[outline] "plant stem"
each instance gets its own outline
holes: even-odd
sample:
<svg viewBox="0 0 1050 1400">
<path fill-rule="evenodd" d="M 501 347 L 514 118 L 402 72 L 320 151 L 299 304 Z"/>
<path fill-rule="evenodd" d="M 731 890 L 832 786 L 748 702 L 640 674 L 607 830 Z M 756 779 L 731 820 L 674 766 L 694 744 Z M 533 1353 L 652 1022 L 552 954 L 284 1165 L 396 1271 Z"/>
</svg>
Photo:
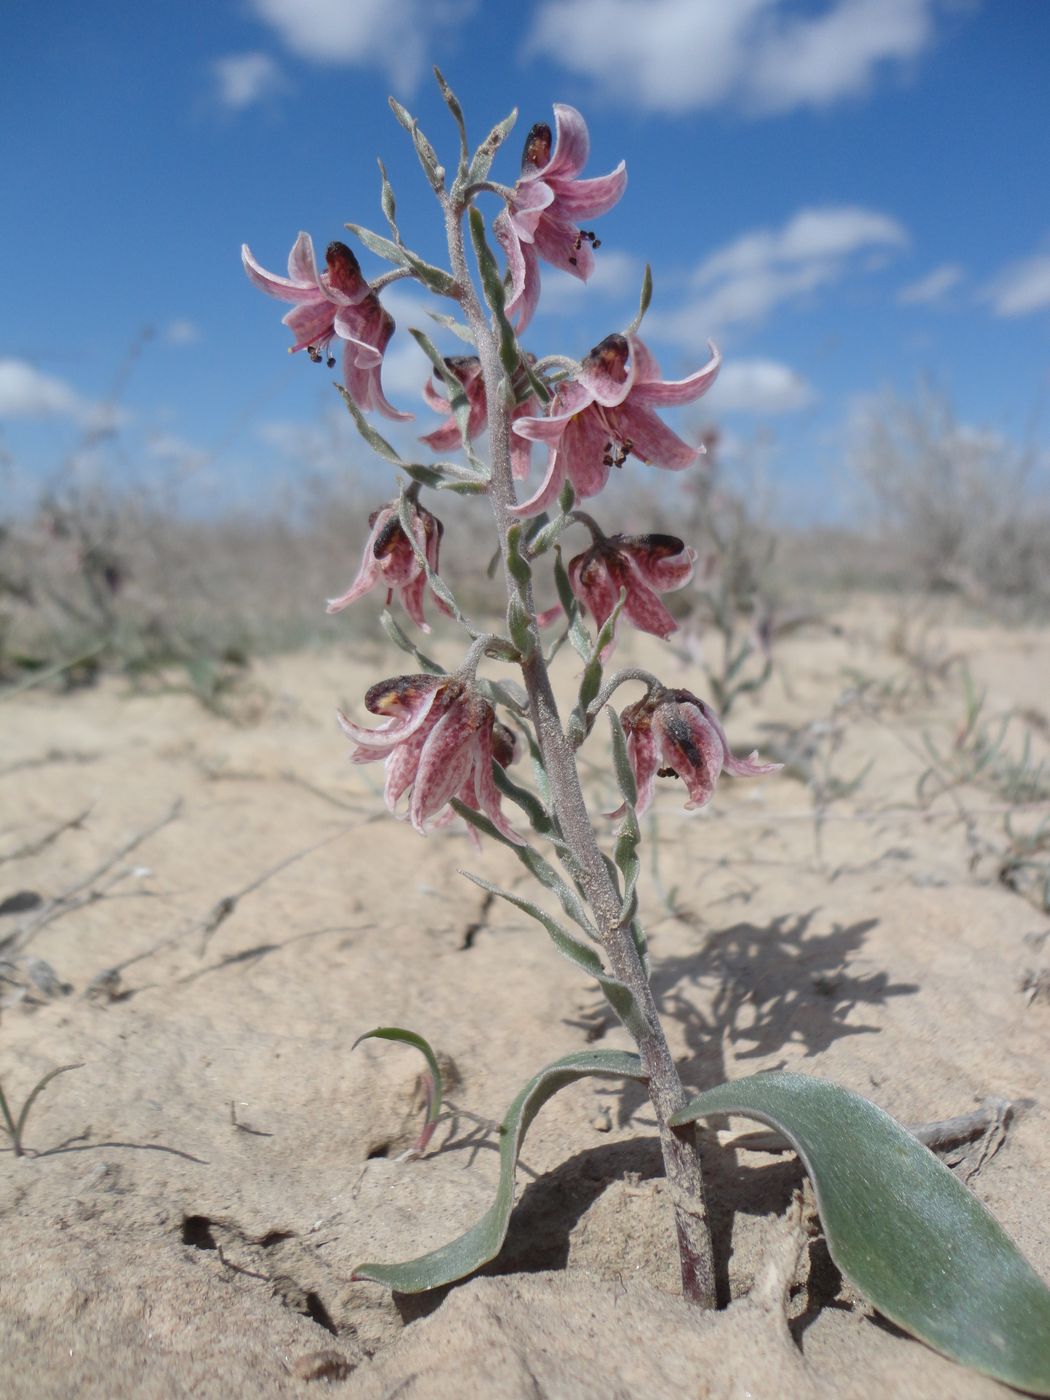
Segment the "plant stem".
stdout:
<svg viewBox="0 0 1050 1400">
<path fill-rule="evenodd" d="M 521 662 L 535 733 L 550 785 L 556 816 L 596 922 L 612 972 L 632 991 L 648 1028 L 637 1044 L 648 1078 L 649 1095 L 656 1113 L 667 1179 L 671 1187 L 685 1296 L 707 1308 L 715 1307 L 713 1252 L 700 1160 L 692 1130 L 672 1129 L 667 1121 L 687 1100 L 663 1030 L 649 981 L 628 927 L 621 917 L 621 899 L 613 885 L 599 849 L 584 798 L 572 748 L 564 731 L 540 643 L 530 582 L 518 583 L 508 567 L 508 532 L 515 522 L 508 512 L 516 502 L 510 455 L 509 389 L 492 323 L 480 300 L 467 263 L 463 232 L 463 204 L 445 196 L 444 203 L 452 273 L 460 289 L 459 298 L 478 350 L 486 392 L 491 459 L 491 482 L 488 494 L 495 519 L 509 597 L 519 600 L 529 621 L 528 629 L 533 645 Z"/>
</svg>

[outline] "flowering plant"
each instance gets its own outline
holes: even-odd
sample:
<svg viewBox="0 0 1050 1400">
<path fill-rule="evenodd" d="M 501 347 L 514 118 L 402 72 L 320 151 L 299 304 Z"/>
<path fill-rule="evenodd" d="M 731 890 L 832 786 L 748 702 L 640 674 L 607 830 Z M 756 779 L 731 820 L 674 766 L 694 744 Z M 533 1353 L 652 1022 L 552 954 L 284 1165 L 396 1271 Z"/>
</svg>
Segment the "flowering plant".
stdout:
<svg viewBox="0 0 1050 1400">
<path fill-rule="evenodd" d="M 775 1126 L 798 1152 L 812 1178 L 829 1247 L 840 1268 L 887 1316 L 956 1358 L 1043 1395 L 1050 1392 L 1050 1293 L 982 1207 L 920 1141 L 865 1099 L 824 1081 L 781 1072 L 735 1081 L 688 1100 L 659 1018 L 639 900 L 639 815 L 651 804 L 658 778 L 680 779 L 690 809 L 712 802 L 720 776 L 759 777 L 779 766 L 735 755 L 719 717 L 705 700 L 635 667 L 604 673 L 621 621 L 665 639 L 676 627 L 659 594 L 688 585 L 696 556 L 686 542 L 668 535 L 607 534 L 575 502 L 600 495 L 614 468 L 636 469 L 633 461 L 676 471 L 695 465 L 702 452 L 667 427 L 658 411 L 699 398 L 717 378 L 719 352 L 683 380 L 666 381 L 638 330 L 653 291 L 647 268 L 635 322 L 610 334 L 580 360 L 530 354 L 519 341 L 539 303 L 541 258 L 587 281 L 600 240 L 576 224 L 608 211 L 625 193 L 626 169 L 584 180 L 588 128 L 573 107 L 555 107 L 555 131 L 542 122 L 529 131 L 520 175 L 512 186 L 490 180 L 490 169 L 515 120 L 513 112 L 472 152 L 459 102 L 439 73 L 438 82 L 459 134 L 459 157 L 450 173 L 412 115 L 392 100 L 441 210 L 448 242 L 448 268 L 433 266 L 404 243 L 385 169 L 380 197 L 390 236 L 346 225 L 365 248 L 393 266 L 369 283 L 346 244 L 332 242 L 320 273 L 307 234 L 298 235 L 285 279 L 264 271 L 245 247 L 243 264 L 256 287 L 294 306 L 285 318 L 300 349 L 334 367 L 333 345 L 342 344 L 343 399 L 364 439 L 401 477 L 398 496 L 376 508 L 358 576 L 328 610 L 338 612 L 381 585 L 422 629 L 424 593 L 471 638 L 463 663 L 449 674 L 422 653 L 385 610 L 386 631 L 413 659 L 413 671 L 374 684 L 363 698 L 376 726 L 339 714 L 355 763 L 385 762 L 385 802 L 424 836 L 460 818 L 474 837 L 504 843 L 560 906 L 561 915 L 475 876 L 468 877 L 537 920 L 563 955 L 594 980 L 637 1045 L 637 1053 L 575 1050 L 539 1071 L 517 1096 L 500 1128 L 501 1172 L 497 1200 L 475 1227 L 440 1249 L 400 1264 L 362 1263 L 353 1274 L 407 1293 L 437 1288 L 471 1273 L 499 1253 L 507 1229 L 520 1141 L 545 1099 L 584 1074 L 644 1081 L 656 1116 L 677 1232 L 683 1293 L 703 1307 L 715 1306 L 716 1263 L 694 1123 L 712 1114 L 741 1113 Z M 422 330 L 411 331 L 434 368 L 424 396 L 447 420 L 421 439 L 435 453 L 460 448 L 464 461 L 408 461 L 367 421 L 369 410 L 403 419 L 382 392 L 381 361 L 396 327 L 380 301 L 384 287 L 409 278 L 459 311 L 439 318 L 471 346 L 471 355 L 445 358 Z M 440 522 L 418 499 L 423 487 L 439 495 L 482 494 L 490 505 L 506 591 L 505 629 L 485 631 L 468 618 L 439 569 Z M 622 803 L 614 814 L 590 816 L 576 760 L 604 710 Z M 564 721 L 551 684 L 551 662 L 566 639 L 582 662 L 575 707 Z M 411 1042 L 427 1056 L 430 1087 L 427 1122 L 415 1150 L 429 1144 L 442 1103 L 438 1063 L 425 1039 L 387 1026 L 365 1034 Z M 515 483 L 529 474 L 529 444 L 546 446 L 547 462 L 538 488 L 520 504 Z M 533 575 L 551 563 L 561 605 L 538 617 Z M 590 531 L 590 545 L 562 566 L 559 537 L 579 525 Z M 514 760 L 526 748 L 533 761 L 534 791 L 512 777 Z M 515 668 L 521 680 L 480 678 L 484 658 Z M 497 202 L 492 234 L 507 258 L 501 269 L 480 203 Z M 612 702 L 628 684 L 644 690 L 618 712 Z M 1024 1313 L 1025 1327 L 1012 1330 L 1001 1322 L 1011 1308 Z M 560 634 L 545 648 L 539 626 L 553 621 Z M 488 428 L 488 462 L 478 452 L 478 436 Z M 503 800 L 522 814 L 510 822 Z"/>
</svg>

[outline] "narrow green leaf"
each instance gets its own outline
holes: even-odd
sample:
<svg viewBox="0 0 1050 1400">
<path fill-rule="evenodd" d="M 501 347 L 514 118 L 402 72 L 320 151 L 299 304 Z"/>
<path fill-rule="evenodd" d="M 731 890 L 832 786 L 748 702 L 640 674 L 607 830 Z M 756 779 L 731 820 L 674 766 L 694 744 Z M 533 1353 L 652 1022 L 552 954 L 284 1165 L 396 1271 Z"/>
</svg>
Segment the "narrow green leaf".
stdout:
<svg viewBox="0 0 1050 1400">
<path fill-rule="evenodd" d="M 397 647 L 414 658 L 421 669 L 432 674 L 446 674 L 444 667 L 421 651 L 403 631 L 389 610 L 385 607 L 381 614 L 381 623 L 387 635 Z"/>
<path fill-rule="evenodd" d="M 471 208 L 468 217 L 469 227 L 485 298 L 494 315 L 500 335 L 500 358 L 504 369 L 510 377 L 516 374 L 522 360 L 514 332 L 506 316 L 505 309 L 506 298 L 503 278 L 486 236 L 484 219 L 479 209 Z"/>
<path fill-rule="evenodd" d="M 444 187 L 444 171 L 431 144 L 419 128 L 418 121 L 392 95 L 388 100 L 395 117 L 412 138 L 419 160 L 428 180 L 435 192 L 441 192 Z"/>
<path fill-rule="evenodd" d="M 381 175 L 381 207 L 394 236 L 395 244 L 400 245 L 400 235 L 396 219 L 396 200 L 383 161 L 379 158 L 378 165 Z"/>
<path fill-rule="evenodd" d="M 388 99 L 390 108 L 401 126 L 411 135 L 414 123 L 414 119 L 404 106 L 391 95 Z"/>
<path fill-rule="evenodd" d="M 601 959 L 595 951 L 572 936 L 552 917 L 536 904 L 501 888 L 463 869 L 461 874 L 483 889 L 505 900 L 540 923 L 546 930 L 558 952 L 598 982 L 604 994 L 618 1016 L 636 1041 L 651 1033 L 652 1028 L 648 1024 L 632 993 L 624 983 L 606 973 Z"/>
<path fill-rule="evenodd" d="M 534 650 L 536 641 L 531 617 L 519 597 L 515 595 L 510 598 L 507 611 L 507 624 L 510 635 L 521 656 L 527 659 Z"/>
<path fill-rule="evenodd" d="M 46 1087 L 57 1077 L 66 1072 L 82 1067 L 82 1062 L 58 1066 L 45 1074 L 36 1084 L 27 1097 L 20 1111 L 12 1136 L 16 1146 L 21 1144 L 26 1124 L 32 1107 L 36 1100 Z M 10 1118 L 9 1113 L 5 1111 L 5 1118 Z"/>
<path fill-rule="evenodd" d="M 560 546 L 556 545 L 554 569 L 555 581 L 558 596 L 569 622 L 569 640 L 575 651 L 585 662 L 590 660 L 591 654 L 590 638 L 580 619 L 578 603 L 572 591 L 567 572 L 563 563 Z"/>
<path fill-rule="evenodd" d="M 335 386 L 351 415 L 360 434 L 377 455 L 396 466 L 403 468 L 407 465 L 389 442 L 370 425 L 362 412 L 343 384 L 336 382 Z"/>
<path fill-rule="evenodd" d="M 777 1072 L 723 1084 L 695 1098 L 669 1121 L 678 1126 L 714 1114 L 740 1114 L 773 1126 L 793 1144 L 811 1178 L 831 1257 L 843 1274 L 884 1316 L 957 1362 L 1035 1395 L 1050 1396 L 1050 1291 L 992 1215 L 937 1157 L 887 1114 L 867 1100 L 832 1083 L 802 1075 Z"/>
<path fill-rule="evenodd" d="M 510 678 L 497 682 L 479 678 L 475 683 L 480 692 L 493 703 L 501 704 L 522 717 L 527 717 L 529 713 L 528 695 L 523 686 Z"/>
<path fill-rule="evenodd" d="M 551 815 L 538 797 L 527 789 L 516 784 L 503 767 L 497 764 L 493 770 L 496 783 L 501 793 L 518 806 L 528 818 L 533 829 L 559 847 L 564 845 Z"/>
<path fill-rule="evenodd" d="M 497 1256 L 503 1245 L 513 1204 L 515 1172 L 522 1142 L 538 1111 L 558 1090 L 586 1076 L 646 1079 L 638 1056 L 626 1052 L 590 1051 L 569 1055 L 549 1065 L 526 1084 L 515 1099 L 500 1127 L 500 1178 L 494 1203 L 472 1228 L 448 1244 L 423 1256 L 398 1264 L 363 1263 L 355 1267 L 351 1278 L 372 1280 L 400 1293 L 418 1293 L 437 1288 L 469 1275 Z"/>
<path fill-rule="evenodd" d="M 484 834 L 506 846 L 512 851 L 531 874 L 542 884 L 553 891 L 566 914 L 594 941 L 600 942 L 599 934 L 588 916 L 580 898 L 566 883 L 551 864 L 531 846 L 514 844 L 501 834 L 486 816 L 463 803 L 457 798 L 453 798 L 450 804 L 459 815 Z"/>
<path fill-rule="evenodd" d="M 362 226 L 347 222 L 344 226 L 370 251 L 385 260 L 401 267 L 408 267 L 408 261 L 404 250 L 396 243 Z"/>
<path fill-rule="evenodd" d="M 427 310 L 428 316 L 437 323 L 443 326 L 476 351 L 476 347 L 472 333 L 468 326 L 458 321 L 451 315 Z"/>
<path fill-rule="evenodd" d="M 637 803 L 637 788 L 634 773 L 629 760 L 626 737 L 618 714 L 612 706 L 607 706 L 607 712 L 610 724 L 614 765 L 620 789 L 626 803 L 633 809 Z"/>
<path fill-rule="evenodd" d="M 622 820 L 618 831 L 615 852 L 615 861 L 624 878 L 623 901 L 620 916 L 622 922 L 632 921 L 637 913 L 637 902 L 636 887 L 640 872 L 640 860 L 637 853 L 641 835 L 634 807 L 628 802 L 626 813 Z"/>
<path fill-rule="evenodd" d="M 651 301 L 653 286 L 651 266 L 646 264 L 641 291 L 638 311 L 627 329 L 627 334 L 632 334 L 637 331 L 649 307 Z"/>
<path fill-rule="evenodd" d="M 516 122 L 518 113 L 516 107 L 509 115 L 494 127 L 477 149 L 472 160 L 467 180 L 467 184 L 473 184 L 486 180 L 497 152 Z"/>
<path fill-rule="evenodd" d="M 406 1043 L 413 1046 L 423 1054 L 429 1070 L 430 1083 L 427 1095 L 427 1105 L 424 1125 L 408 1155 L 422 1154 L 428 1144 L 439 1119 L 443 1100 L 443 1080 L 436 1056 L 428 1041 L 419 1034 L 400 1027 L 378 1027 L 359 1036 L 350 1048 L 352 1052 L 362 1041 L 372 1038 L 379 1038 Z"/>
<path fill-rule="evenodd" d="M 507 567 L 516 583 L 522 588 L 527 587 L 531 581 L 532 572 L 528 562 L 522 552 L 522 527 L 520 523 L 515 523 L 509 528 L 507 536 Z"/>
<path fill-rule="evenodd" d="M 417 121 L 413 121 L 411 133 L 418 159 L 434 192 L 440 194 L 444 191 L 445 173 L 434 148 L 419 126 Z"/>
<path fill-rule="evenodd" d="M 460 139 L 460 152 L 459 171 L 461 176 L 465 173 L 469 160 L 469 147 L 464 117 L 461 105 L 440 70 L 435 65 L 434 73 L 443 98 L 457 126 Z"/>
</svg>

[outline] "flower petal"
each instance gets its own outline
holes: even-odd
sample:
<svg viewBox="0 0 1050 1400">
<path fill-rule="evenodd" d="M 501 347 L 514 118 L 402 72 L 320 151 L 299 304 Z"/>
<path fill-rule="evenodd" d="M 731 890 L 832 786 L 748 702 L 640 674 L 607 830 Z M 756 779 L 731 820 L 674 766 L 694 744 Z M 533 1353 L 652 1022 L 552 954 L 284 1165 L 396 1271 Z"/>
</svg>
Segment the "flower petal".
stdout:
<svg viewBox="0 0 1050 1400">
<path fill-rule="evenodd" d="M 419 731 L 399 745 L 387 756 L 385 770 L 384 797 L 388 809 L 395 815 L 398 802 L 415 779 L 420 755 L 427 736 L 426 729 Z"/>
<path fill-rule="evenodd" d="M 555 103 L 553 108 L 556 121 L 556 131 L 554 148 L 548 165 L 538 172 L 540 178 L 571 178 L 577 175 L 586 163 L 589 152 L 589 135 L 586 122 L 578 110 L 567 104 Z"/>
<path fill-rule="evenodd" d="M 657 749 L 651 730 L 648 725 L 643 728 L 633 729 L 628 736 L 627 745 L 628 757 L 636 781 L 637 793 L 636 812 L 640 817 L 651 804 L 654 790 L 657 767 Z"/>
<path fill-rule="evenodd" d="M 537 224 L 535 232 L 535 246 L 540 256 L 549 263 L 583 281 L 587 281 L 594 271 L 595 263 L 593 251 L 589 242 L 581 238 L 579 229 L 572 223 L 549 214 L 544 214 Z"/>
<path fill-rule="evenodd" d="M 299 302 L 313 300 L 322 295 L 316 285 L 298 285 L 290 280 L 269 272 L 259 264 L 245 243 L 242 247 L 242 263 L 249 278 L 256 287 L 268 295 L 289 302 Z"/>
<path fill-rule="evenodd" d="M 425 634 L 429 634 L 431 629 L 425 618 L 423 607 L 426 585 L 426 578 L 421 570 L 415 577 L 400 587 L 398 591 L 398 595 L 406 612 L 411 619 Z"/>
<path fill-rule="evenodd" d="M 526 243 L 532 242 L 537 224 L 544 212 L 554 203 L 555 193 L 551 186 L 539 179 L 527 179 L 519 182 L 515 189 L 512 202 L 507 206 L 508 215 L 519 238 Z"/>
<path fill-rule="evenodd" d="M 621 161 L 614 171 L 605 176 L 581 180 L 564 181 L 557 179 L 555 185 L 558 212 L 567 218 L 573 220 L 596 217 L 607 212 L 620 200 L 627 186 L 627 174 L 625 162 Z"/>
<path fill-rule="evenodd" d="M 635 386 L 636 365 L 628 340 L 617 334 L 607 337 L 591 350 L 582 362 L 579 379 L 603 407 L 612 408 L 623 404 Z"/>
<path fill-rule="evenodd" d="M 364 370 L 376 368 L 382 364 L 383 351 L 375 345 L 359 338 L 362 330 L 359 317 L 355 308 L 343 308 L 334 317 L 334 331 L 348 344 L 344 353 L 352 353 L 355 367 Z"/>
<path fill-rule="evenodd" d="M 413 826 L 424 835 L 427 820 L 437 814 L 460 789 L 472 766 L 472 740 L 474 732 L 469 704 L 460 699 L 449 707 L 429 733 L 421 753 L 411 800 L 410 815 Z"/>
<path fill-rule="evenodd" d="M 621 440 L 631 443 L 631 451 L 647 464 L 670 470 L 681 470 L 693 464 L 702 455 L 699 449 L 691 447 L 674 433 L 651 411 L 636 402 L 637 392 L 618 409 L 609 411 Z"/>
<path fill-rule="evenodd" d="M 624 606 L 624 615 L 638 629 L 665 639 L 678 630 L 678 624 L 658 596 L 632 568 L 629 573 L 634 576 L 626 581 L 627 593 Z"/>
<path fill-rule="evenodd" d="M 520 292 L 512 297 L 506 304 L 505 313 L 519 335 L 530 325 L 540 298 L 541 284 L 537 255 L 533 246 L 527 243 L 515 245 L 520 253 L 522 268 L 522 284 Z"/>
<path fill-rule="evenodd" d="M 658 706 L 653 717 L 653 730 L 663 763 L 675 770 L 686 786 L 689 796 L 686 808 L 692 810 L 706 805 L 713 796 L 722 767 L 725 751 L 719 735 L 695 704 L 666 701 Z"/>
<path fill-rule="evenodd" d="M 430 447 L 434 452 L 447 452 L 455 450 L 461 446 L 461 436 L 458 425 L 454 419 L 450 417 L 446 423 L 428 434 L 420 436 L 419 440 Z"/>
<path fill-rule="evenodd" d="M 515 434 L 511 435 L 510 451 L 512 474 L 514 480 L 524 480 L 528 477 L 531 466 L 531 442 L 523 437 Z"/>
<path fill-rule="evenodd" d="M 379 511 L 365 546 L 359 572 L 347 592 L 336 598 L 328 600 L 326 610 L 327 614 L 335 614 L 343 610 L 375 586 L 380 577 L 381 567 L 374 551 L 376 542 L 394 513 L 390 507 Z"/>
<path fill-rule="evenodd" d="M 289 254 L 288 265 L 289 278 L 295 283 L 313 284 L 319 288 L 320 284 L 312 239 L 308 233 L 301 230 Z"/>
<path fill-rule="evenodd" d="M 632 565 L 650 587 L 660 592 L 676 591 L 686 585 L 693 577 L 697 551 L 684 545 L 683 541 L 671 535 L 654 534 L 643 536 L 620 536 L 616 538 L 617 547 L 629 556 Z"/>
<path fill-rule="evenodd" d="M 591 549 L 571 559 L 567 571 L 572 591 L 590 614 L 600 630 L 613 611 L 619 598 L 620 590 L 599 550 Z"/>
<path fill-rule="evenodd" d="M 292 348 L 293 353 L 309 346 L 324 347 L 330 342 L 334 334 L 334 308 L 327 300 L 318 297 L 311 301 L 301 303 L 285 314 L 281 321 L 292 331 L 295 342 Z"/>
<path fill-rule="evenodd" d="M 517 518 L 526 518 L 540 513 L 556 503 L 565 481 L 565 470 L 562 455 L 555 447 L 549 451 L 547 472 L 540 486 L 534 495 L 524 502 L 509 509 L 508 513 Z"/>
<path fill-rule="evenodd" d="M 559 387 L 546 416 L 523 416 L 512 421 L 512 430 L 515 435 L 529 440 L 555 444 L 559 442 L 566 427 L 574 416 L 593 402 L 593 394 L 579 381 L 571 381 Z"/>
<path fill-rule="evenodd" d="M 395 716 L 373 729 L 362 726 L 353 721 L 341 711 L 337 711 L 338 722 L 344 733 L 361 748 L 381 750 L 388 750 L 414 733 L 427 723 L 436 701 L 444 688 L 439 677 L 426 677 L 427 681 L 432 682 L 426 692 L 419 695 L 409 707 L 407 714 Z"/>
<path fill-rule="evenodd" d="M 599 494 L 607 482 L 612 465 L 604 460 L 610 439 L 607 425 L 597 407 L 593 405 L 574 416 L 566 426 L 557 454 L 564 459 L 564 472 L 572 482 L 578 500 Z"/>
<path fill-rule="evenodd" d="M 635 384 L 635 396 L 638 402 L 650 405 L 675 405 L 690 402 L 702 396 L 714 383 L 722 362 L 721 353 L 713 342 L 708 342 L 711 358 L 706 365 L 686 379 L 667 382 L 639 377 Z"/>
<path fill-rule="evenodd" d="M 779 770 L 784 765 L 779 763 L 763 763 L 758 760 L 757 750 L 752 751 L 747 759 L 736 758 L 732 753 L 723 727 L 717 714 L 705 702 L 697 701 L 697 708 L 701 711 L 706 722 L 717 735 L 724 751 L 723 770 L 735 776 L 758 776 Z"/>
<path fill-rule="evenodd" d="M 493 776 L 493 764 L 494 760 L 492 739 L 493 719 L 491 712 L 487 724 L 475 739 L 474 782 L 478 807 L 485 813 L 504 837 L 517 845 L 526 845 L 525 841 L 513 829 L 502 811 L 500 795 Z"/>
</svg>

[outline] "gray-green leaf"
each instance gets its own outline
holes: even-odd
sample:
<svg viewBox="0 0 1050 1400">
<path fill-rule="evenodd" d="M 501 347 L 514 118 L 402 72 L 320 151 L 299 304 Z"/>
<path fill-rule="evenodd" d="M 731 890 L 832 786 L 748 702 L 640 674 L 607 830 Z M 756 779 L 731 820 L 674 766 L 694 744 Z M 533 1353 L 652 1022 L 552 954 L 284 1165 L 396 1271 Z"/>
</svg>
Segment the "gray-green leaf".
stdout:
<svg viewBox="0 0 1050 1400">
<path fill-rule="evenodd" d="M 427 1040 L 419 1034 L 400 1027 L 378 1027 L 361 1035 L 355 1041 L 351 1050 L 363 1041 L 372 1038 L 379 1038 L 411 1044 L 422 1053 L 427 1063 L 431 1082 L 427 1097 L 427 1109 L 425 1123 L 413 1148 L 412 1153 L 421 1153 L 426 1147 L 439 1119 L 443 1100 L 443 1080 L 435 1053 Z"/>
<path fill-rule="evenodd" d="M 812 1181 L 830 1253 L 842 1274 L 888 1318 L 955 1361 L 1033 1394 L 1050 1397 L 1050 1291 L 991 1214 L 939 1159 L 891 1117 L 869 1101 L 828 1081 L 791 1073 L 771 1073 L 724 1084 L 696 1097 L 669 1121 L 678 1126 L 714 1114 L 737 1113 L 773 1126 L 793 1143 Z"/>
<path fill-rule="evenodd" d="M 638 1056 L 627 1052 L 591 1051 L 569 1055 L 545 1067 L 517 1095 L 500 1127 L 500 1175 L 495 1202 L 472 1228 L 445 1246 L 417 1258 L 397 1264 L 362 1263 L 354 1269 L 352 1278 L 376 1281 L 399 1293 L 418 1293 L 444 1286 L 476 1271 L 499 1254 L 505 1238 L 513 1204 L 515 1171 L 524 1136 L 540 1108 L 560 1089 L 581 1078 L 592 1075 L 643 1080 L 645 1076 Z"/>
</svg>

